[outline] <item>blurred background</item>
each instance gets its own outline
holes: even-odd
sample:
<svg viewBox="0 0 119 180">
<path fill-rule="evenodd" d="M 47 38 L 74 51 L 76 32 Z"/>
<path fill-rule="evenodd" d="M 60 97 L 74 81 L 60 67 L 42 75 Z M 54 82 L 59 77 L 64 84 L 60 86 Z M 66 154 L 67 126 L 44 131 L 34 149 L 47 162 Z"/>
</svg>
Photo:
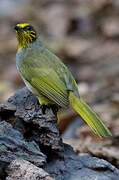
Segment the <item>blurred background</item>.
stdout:
<svg viewBox="0 0 119 180">
<path fill-rule="evenodd" d="M 82 153 L 87 152 L 91 154 L 108 160 L 117 167 L 119 167 L 119 0 L 39 0 L 0 0 L 0 99 L 1 103 L 14 93 L 18 89 L 24 86 L 23 82 L 20 77 L 16 69 L 15 62 L 15 56 L 17 48 L 17 43 L 14 30 L 15 23 L 26 22 L 33 24 L 49 49 L 50 49 L 56 54 L 68 65 L 79 85 L 80 94 L 100 115 L 112 132 L 114 136 L 109 139 L 100 139 L 93 135 L 89 128 L 70 110 L 63 112 L 60 116 L 62 120 L 60 124 L 60 129 L 64 132 L 63 135 L 64 141 L 72 145 L 77 153 Z"/>
</svg>

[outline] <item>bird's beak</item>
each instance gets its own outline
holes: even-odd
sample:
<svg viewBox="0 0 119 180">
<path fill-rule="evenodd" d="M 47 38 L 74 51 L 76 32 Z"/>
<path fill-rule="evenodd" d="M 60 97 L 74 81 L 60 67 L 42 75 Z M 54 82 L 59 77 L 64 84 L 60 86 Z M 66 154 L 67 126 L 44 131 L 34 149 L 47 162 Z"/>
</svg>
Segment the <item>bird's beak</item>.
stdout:
<svg viewBox="0 0 119 180">
<path fill-rule="evenodd" d="M 16 26 L 14 27 L 15 31 L 19 32 L 17 31 L 21 31 L 21 27 L 20 27 L 16 25 Z"/>
</svg>

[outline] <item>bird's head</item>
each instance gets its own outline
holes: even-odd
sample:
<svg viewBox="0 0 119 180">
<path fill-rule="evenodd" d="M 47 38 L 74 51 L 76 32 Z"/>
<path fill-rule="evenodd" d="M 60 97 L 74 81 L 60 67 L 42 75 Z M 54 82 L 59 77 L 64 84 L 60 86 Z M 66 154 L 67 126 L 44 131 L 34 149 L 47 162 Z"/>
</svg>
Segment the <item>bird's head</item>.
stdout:
<svg viewBox="0 0 119 180">
<path fill-rule="evenodd" d="M 29 25 L 31 24 L 25 23 L 19 23 L 21 24 L 17 24 L 14 29 L 15 29 L 17 38 L 18 40 L 18 48 L 24 48 L 28 45 L 35 41 L 37 37 L 36 32 L 33 27 L 34 26 Z"/>
</svg>

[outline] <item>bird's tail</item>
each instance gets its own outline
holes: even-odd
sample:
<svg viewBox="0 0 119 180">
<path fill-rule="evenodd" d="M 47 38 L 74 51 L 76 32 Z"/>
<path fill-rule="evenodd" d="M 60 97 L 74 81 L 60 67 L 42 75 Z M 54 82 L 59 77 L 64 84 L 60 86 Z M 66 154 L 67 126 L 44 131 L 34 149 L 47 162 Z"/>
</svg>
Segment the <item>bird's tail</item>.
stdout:
<svg viewBox="0 0 119 180">
<path fill-rule="evenodd" d="M 111 132 L 109 130 L 104 124 L 102 121 L 94 111 L 83 101 L 83 99 L 76 97 L 73 92 L 70 92 L 69 94 L 69 98 L 70 104 L 72 107 L 82 118 L 91 128 L 94 132 L 96 134 L 101 137 L 104 137 L 111 136 Z"/>
</svg>

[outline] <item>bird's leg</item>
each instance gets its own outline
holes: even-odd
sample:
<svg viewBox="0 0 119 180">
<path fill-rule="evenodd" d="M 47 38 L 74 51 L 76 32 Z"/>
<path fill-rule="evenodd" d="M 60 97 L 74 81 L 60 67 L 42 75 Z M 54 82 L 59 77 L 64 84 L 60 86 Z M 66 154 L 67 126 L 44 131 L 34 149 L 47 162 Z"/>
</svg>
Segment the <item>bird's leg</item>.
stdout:
<svg viewBox="0 0 119 180">
<path fill-rule="evenodd" d="M 50 109 L 50 107 L 55 115 L 56 115 L 59 109 L 59 107 L 53 104 L 50 104 L 46 105 L 41 105 L 42 113 L 45 114 L 47 108 Z"/>
<path fill-rule="evenodd" d="M 57 113 L 59 109 L 59 107 L 57 105 L 53 104 L 50 106 L 54 114 L 57 115 Z"/>
<path fill-rule="evenodd" d="M 50 104 L 51 104 L 50 100 L 45 97 L 44 96 L 39 94 L 38 98 L 39 102 L 40 106 L 41 104 L 42 113 L 45 114 L 46 110 L 46 109 L 50 108 Z"/>
<path fill-rule="evenodd" d="M 42 114 L 45 114 L 47 108 L 48 110 L 49 106 L 50 105 L 42 105 L 41 104 Z"/>
</svg>

